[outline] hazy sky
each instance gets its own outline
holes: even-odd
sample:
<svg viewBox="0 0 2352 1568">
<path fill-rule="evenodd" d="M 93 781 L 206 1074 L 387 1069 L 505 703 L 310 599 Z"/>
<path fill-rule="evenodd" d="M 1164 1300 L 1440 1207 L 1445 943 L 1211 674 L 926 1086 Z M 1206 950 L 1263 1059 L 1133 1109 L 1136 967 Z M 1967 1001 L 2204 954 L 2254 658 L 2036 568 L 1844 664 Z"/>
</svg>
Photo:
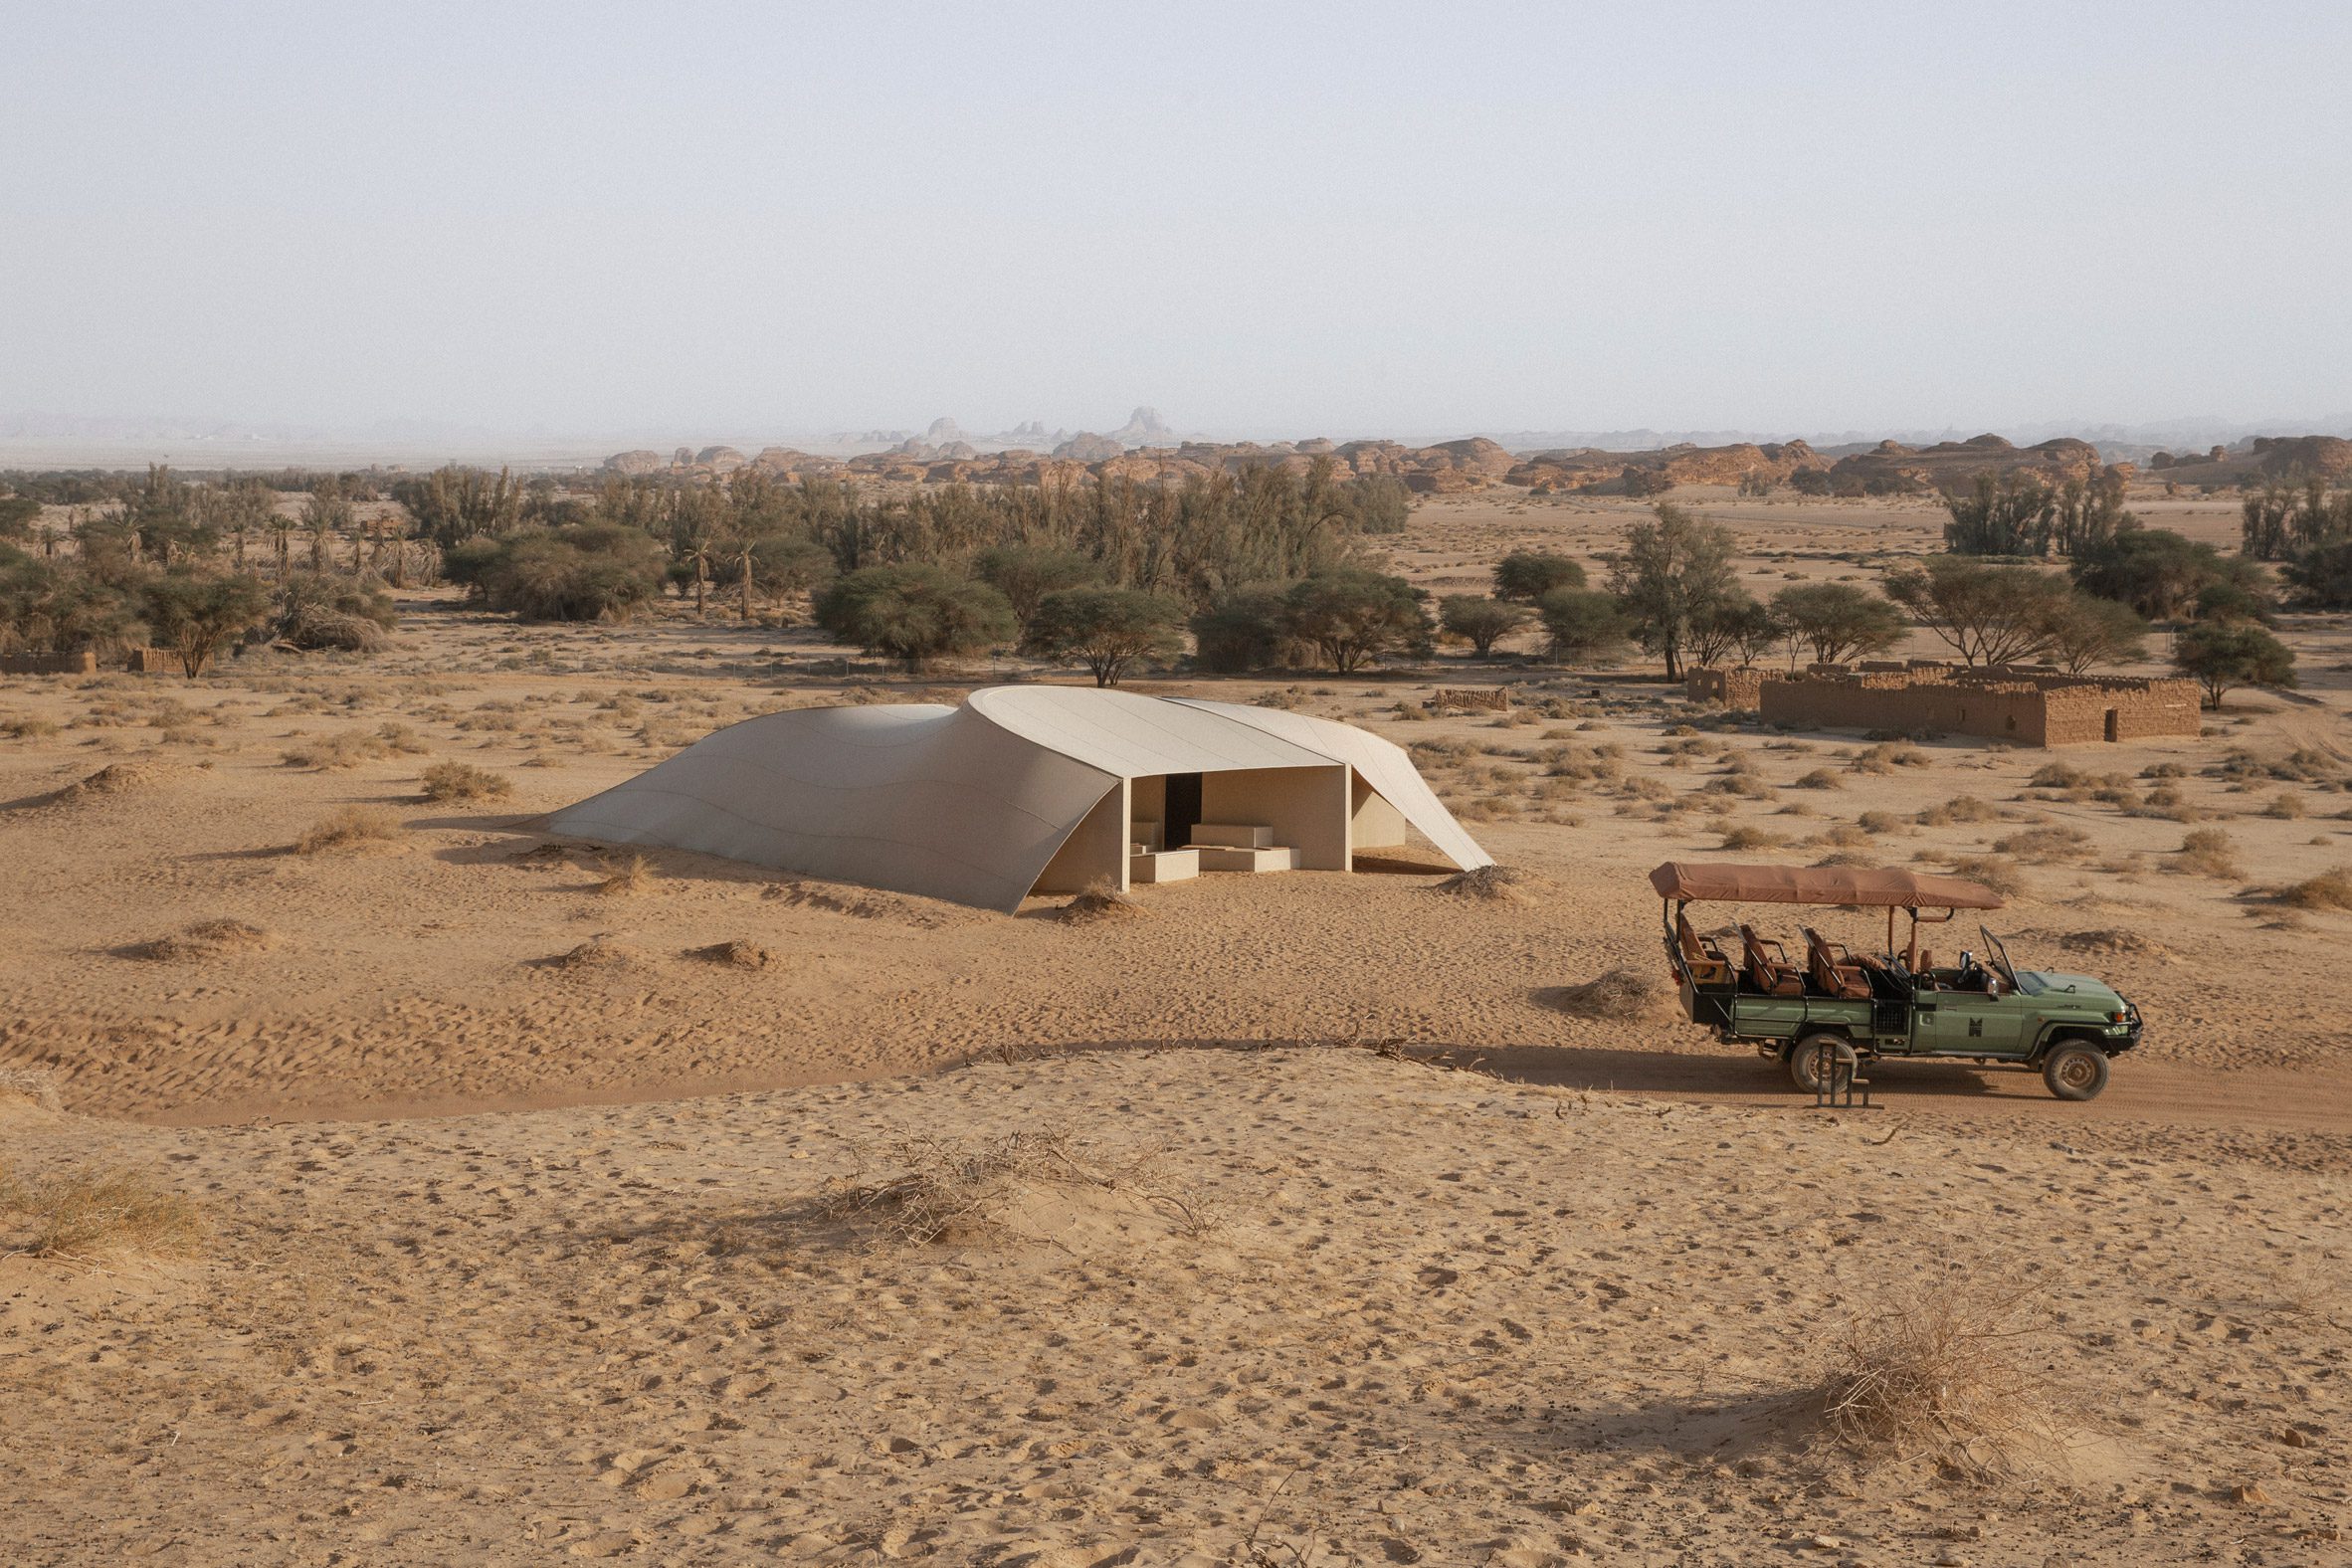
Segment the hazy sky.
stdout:
<svg viewBox="0 0 2352 1568">
<path fill-rule="evenodd" d="M 0 1 L 0 412 L 167 413 L 350 427 L 388 418 L 672 441 L 916 424 L 949 412 L 977 431 L 1025 419 L 1104 428 L 1149 401 L 1181 428 L 1344 436 L 1633 426 L 1801 430 L 2338 413 L 2352 408 L 2352 4 L 1084 5 L 106 4 Z"/>
</svg>

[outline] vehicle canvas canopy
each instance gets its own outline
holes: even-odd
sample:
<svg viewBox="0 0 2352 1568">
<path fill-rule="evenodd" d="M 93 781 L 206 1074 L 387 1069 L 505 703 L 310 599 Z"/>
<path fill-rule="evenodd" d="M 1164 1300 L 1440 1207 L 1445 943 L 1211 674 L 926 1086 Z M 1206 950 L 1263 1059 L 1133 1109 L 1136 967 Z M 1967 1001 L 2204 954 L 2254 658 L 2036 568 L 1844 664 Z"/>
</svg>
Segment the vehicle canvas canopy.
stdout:
<svg viewBox="0 0 2352 1568">
<path fill-rule="evenodd" d="M 1958 909 L 1995 909 L 2005 906 L 2001 895 L 1982 884 L 1962 879 L 1875 868 L 1798 868 L 1752 864 L 1666 862 L 1653 871 L 1650 881 L 1663 899 L 1679 907 L 1694 902 L 1755 902 L 1887 910 L 1887 954 L 1894 957 L 1894 912 L 1906 911 L 1913 922 L 1906 963 L 1917 967 L 1917 923 L 1948 921 Z"/>
</svg>

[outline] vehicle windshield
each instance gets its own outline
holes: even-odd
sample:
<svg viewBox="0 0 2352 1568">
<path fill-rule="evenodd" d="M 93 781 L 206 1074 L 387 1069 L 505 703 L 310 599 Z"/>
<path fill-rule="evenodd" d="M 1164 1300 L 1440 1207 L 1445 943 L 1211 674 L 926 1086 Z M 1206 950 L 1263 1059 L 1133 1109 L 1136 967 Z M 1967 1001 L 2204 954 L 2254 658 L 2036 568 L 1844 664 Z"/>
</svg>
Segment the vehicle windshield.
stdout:
<svg viewBox="0 0 2352 1568">
<path fill-rule="evenodd" d="M 2029 995 L 2039 994 L 2042 988 L 2038 978 L 2030 985 L 2024 982 L 2011 962 L 2005 946 L 2001 939 L 1980 923 L 1980 933 L 1991 955 L 1995 970 L 2013 991 L 2022 991 Z"/>
</svg>

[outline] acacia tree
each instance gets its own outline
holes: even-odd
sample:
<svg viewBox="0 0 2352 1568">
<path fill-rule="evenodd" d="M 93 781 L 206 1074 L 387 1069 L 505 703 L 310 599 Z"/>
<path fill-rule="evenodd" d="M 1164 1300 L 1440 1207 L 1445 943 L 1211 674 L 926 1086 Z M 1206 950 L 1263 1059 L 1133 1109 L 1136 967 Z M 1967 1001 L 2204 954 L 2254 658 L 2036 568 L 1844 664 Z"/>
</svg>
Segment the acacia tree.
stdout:
<svg viewBox="0 0 2352 1568">
<path fill-rule="evenodd" d="M 1887 598 L 1910 612 L 1969 665 L 2005 665 L 2031 659 L 2051 648 L 2053 608 L 2065 592 L 2061 582 L 2030 567 L 1992 565 L 1947 555 L 1887 575 Z"/>
<path fill-rule="evenodd" d="M 1713 668 L 1751 641 L 1757 623 L 1770 619 L 1770 611 L 1736 588 L 1728 596 L 1700 607 L 1691 616 L 1687 649 L 1688 662 L 1692 668 Z"/>
<path fill-rule="evenodd" d="M 1356 568 L 1344 568 L 1312 575 L 1294 584 L 1285 595 L 1285 619 L 1292 638 L 1316 648 L 1338 673 L 1351 673 L 1370 660 L 1394 652 L 1420 653 L 1428 650 L 1431 623 L 1422 603 L 1427 594 L 1396 577 Z"/>
<path fill-rule="evenodd" d="M 974 575 L 1003 595 L 1025 633 L 1046 596 L 1100 580 L 1100 568 L 1087 556 L 1072 550 L 1016 542 L 985 549 L 973 559 Z"/>
<path fill-rule="evenodd" d="M 1080 587 L 1048 594 L 1038 605 L 1023 640 L 1027 651 L 1055 660 L 1076 659 L 1089 670 L 1099 687 L 1115 686 L 1131 664 L 1145 660 L 1173 658 L 1182 648 L 1183 606 L 1175 600 L 1131 589 Z"/>
<path fill-rule="evenodd" d="M 1604 591 L 1562 587 L 1542 597 L 1537 610 L 1549 639 L 1549 657 L 1561 664 L 1600 664 L 1631 640 L 1633 634 L 1630 620 L 1615 597 Z"/>
<path fill-rule="evenodd" d="M 937 658 L 975 653 L 1015 640 L 1019 626 L 1004 595 L 989 585 L 961 578 L 931 563 L 867 567 L 841 576 L 816 597 L 816 623 L 837 638 L 901 662 L 913 673 Z"/>
<path fill-rule="evenodd" d="M 1581 564 L 1567 556 L 1535 551 L 1514 551 L 1504 556 L 1493 569 L 1493 596 L 1497 599 L 1532 603 L 1559 588 L 1581 589 L 1587 587 L 1587 576 Z"/>
<path fill-rule="evenodd" d="M 1445 596 L 1440 605 L 1440 625 L 1448 636 L 1470 644 L 1476 657 L 1482 659 L 1490 657 L 1495 642 L 1523 626 L 1531 617 L 1531 611 L 1524 605 L 1472 594 Z"/>
<path fill-rule="evenodd" d="M 1900 615 L 1885 599 L 1850 583 L 1797 584 L 1780 590 L 1773 597 L 1772 610 L 1785 634 L 1811 648 L 1816 663 L 1833 664 L 1885 652 L 1899 643 L 1906 629 Z"/>
<path fill-rule="evenodd" d="M 2119 663 L 2141 657 L 2148 627 L 2129 606 L 2075 591 L 2063 595 L 2052 605 L 2048 626 L 2051 638 L 2048 655 L 2070 675 L 2083 675 L 2096 665 Z"/>
<path fill-rule="evenodd" d="M 2197 680 L 2206 691 L 2205 708 L 2218 711 L 2227 691 L 2243 685 L 2282 689 L 2296 685 L 2293 653 L 2262 627 L 2243 620 L 2194 624 L 2175 639 L 2173 663 L 2185 674 Z"/>
<path fill-rule="evenodd" d="M 271 614 L 273 595 L 260 580 L 243 574 L 222 574 L 175 568 L 150 579 L 143 591 L 144 618 L 158 638 L 169 644 L 180 657 L 185 675 L 192 679 L 202 672 L 220 646 L 261 624 Z"/>
<path fill-rule="evenodd" d="M 1702 519 L 1673 503 L 1660 503 L 1653 518 L 1631 524 L 1626 531 L 1624 549 L 1612 559 L 1609 585 L 1631 622 L 1633 632 L 1646 649 L 1663 657 L 1668 681 L 1679 680 L 1693 620 L 1734 598 L 1738 588 L 1732 567 L 1736 544 L 1729 527 Z"/>
</svg>

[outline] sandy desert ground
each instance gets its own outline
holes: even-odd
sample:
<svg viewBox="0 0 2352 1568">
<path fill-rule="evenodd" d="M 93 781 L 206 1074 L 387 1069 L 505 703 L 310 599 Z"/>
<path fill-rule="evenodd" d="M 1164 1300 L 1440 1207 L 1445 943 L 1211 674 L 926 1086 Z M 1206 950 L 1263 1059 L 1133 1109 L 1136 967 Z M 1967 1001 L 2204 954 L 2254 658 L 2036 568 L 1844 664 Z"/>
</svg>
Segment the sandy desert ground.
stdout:
<svg viewBox="0 0 2352 1568">
<path fill-rule="evenodd" d="M 2282 904 L 2275 889 L 2352 861 L 2352 622 L 2291 618 L 2303 689 L 2235 699 L 2202 739 L 2043 752 L 1721 727 L 1642 670 L 1570 674 L 1511 664 L 1137 687 L 1282 700 L 1407 743 L 1482 844 L 1534 881 L 1523 902 L 1461 900 L 1429 864 L 1145 888 L 1135 918 L 1072 924 L 1047 900 L 1008 917 L 666 854 L 643 867 L 534 831 L 539 815 L 626 777 L 719 724 L 783 705 L 947 694 L 1023 672 L 974 666 L 909 683 L 792 630 L 681 614 L 610 630 L 520 627 L 424 592 L 405 597 L 401 650 L 370 661 L 242 661 L 217 678 L 0 683 L 0 1065 L 29 1086 L 0 1112 L 0 1160 L 26 1180 L 115 1162 L 201 1203 L 204 1229 L 185 1257 L 0 1258 L 0 1454 L 19 1480 L 0 1555 L 29 1562 L 502 1562 L 591 1554 L 663 1561 L 1265 1562 L 2344 1561 L 2352 1146 L 2352 914 Z M 2024 960 L 2110 977 L 2152 1020 L 2101 1101 L 2061 1106 L 2027 1076 L 1883 1067 L 1878 1110 L 1827 1117 L 1669 1014 L 1598 1020 L 1562 1009 L 1561 987 L 1658 962 L 1648 868 L 1739 833 L 1745 858 L 1957 867 L 2016 886 L 1999 928 Z M 1958 1302 L 2021 1302 L 2030 1330 L 2000 1344 L 2053 1400 L 2056 1441 L 1990 1483 L 1915 1454 L 1866 1463 L 1829 1440 L 1809 1391 L 1924 1278 Z M 1893 502 L 1803 504 L 1698 496 L 1748 541 L 1751 584 L 1869 574 L 1929 545 L 1940 513 Z M 1462 592 L 1514 545 L 1603 549 L 1628 512 L 1616 503 L 1475 498 L 1426 503 L 1396 557 L 1417 582 Z M 1003 1225 L 919 1241 L 843 1196 L 922 1149 L 1046 1151 L 1006 1180 Z M 1517 682 L 1514 717 L 1406 719 L 1432 686 Z M 504 799 L 427 803 L 423 769 L 454 759 L 506 778 Z M 2219 540 L 2236 526 L 2223 503 L 2146 501 L 2162 522 Z M 298 854 L 305 832 L 350 809 L 368 835 Z"/>
</svg>

